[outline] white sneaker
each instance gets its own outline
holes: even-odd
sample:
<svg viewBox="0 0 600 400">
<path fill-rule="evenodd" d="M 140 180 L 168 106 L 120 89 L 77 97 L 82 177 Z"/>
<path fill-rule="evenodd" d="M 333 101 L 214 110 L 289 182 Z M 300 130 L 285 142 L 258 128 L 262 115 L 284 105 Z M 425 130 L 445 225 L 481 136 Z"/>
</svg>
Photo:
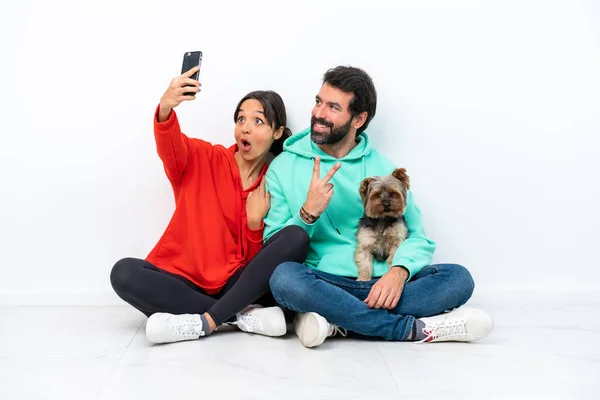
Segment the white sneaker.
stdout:
<svg viewBox="0 0 600 400">
<path fill-rule="evenodd" d="M 287 328 L 283 310 L 279 307 L 270 307 L 264 308 L 260 306 L 251 305 L 236 315 L 237 320 L 229 324 L 236 325 L 241 330 L 245 332 L 254 333 L 267 336 L 281 336 L 286 334 Z"/>
<path fill-rule="evenodd" d="M 488 335 L 494 329 L 494 323 L 491 317 L 483 311 L 472 307 L 461 307 L 449 312 L 431 317 L 419 318 L 426 325 L 422 332 L 427 336 L 422 342 L 462 341 L 466 342 L 478 340 Z"/>
<path fill-rule="evenodd" d="M 202 328 L 202 322 L 199 314 L 182 314 L 178 315 L 166 313 L 155 313 L 150 316 L 146 325 L 146 336 L 149 341 L 155 343 L 169 343 L 187 340 L 195 340 L 204 335 Z"/>
<path fill-rule="evenodd" d="M 329 323 L 325 318 L 314 312 L 310 312 L 306 313 L 298 313 L 294 322 L 294 329 L 301 343 L 308 348 L 319 346 L 324 342 L 326 338 L 334 336 L 338 333 L 342 336 L 347 336 L 347 331 L 334 325 Z"/>
</svg>

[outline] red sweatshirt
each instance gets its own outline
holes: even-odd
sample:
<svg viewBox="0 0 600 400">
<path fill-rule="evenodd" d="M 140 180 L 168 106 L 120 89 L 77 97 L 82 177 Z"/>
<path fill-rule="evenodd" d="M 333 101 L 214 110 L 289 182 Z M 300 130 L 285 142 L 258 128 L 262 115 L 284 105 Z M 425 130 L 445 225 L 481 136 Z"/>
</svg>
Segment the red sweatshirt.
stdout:
<svg viewBox="0 0 600 400">
<path fill-rule="evenodd" d="M 219 292 L 236 270 L 248 263 L 262 246 L 264 225 L 256 232 L 247 227 L 246 198 L 259 184 L 267 168 L 266 164 L 255 183 L 244 192 L 238 167 L 234 157 L 237 145 L 227 148 L 220 145 L 213 145 L 205 141 L 188 137 L 181 132 L 176 114 L 173 109 L 168 120 L 162 123 L 158 122 L 158 107 L 154 119 L 154 131 L 158 154 L 163 163 L 165 171 L 174 191 L 176 208 L 169 224 L 159 241 L 147 257 L 147 261 L 162 269 L 185 277 L 210 294 Z"/>
</svg>

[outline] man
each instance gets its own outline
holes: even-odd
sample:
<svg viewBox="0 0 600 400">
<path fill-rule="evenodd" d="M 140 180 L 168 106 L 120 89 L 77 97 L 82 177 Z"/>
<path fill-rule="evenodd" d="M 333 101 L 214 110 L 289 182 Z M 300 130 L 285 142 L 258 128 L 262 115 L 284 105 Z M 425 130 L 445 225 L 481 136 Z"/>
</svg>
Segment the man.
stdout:
<svg viewBox="0 0 600 400">
<path fill-rule="evenodd" d="M 301 226 L 310 238 L 310 250 L 305 263 L 285 263 L 278 266 L 269 281 L 275 300 L 285 307 L 297 312 L 294 329 L 305 347 L 319 346 L 326 338 L 349 330 L 361 335 L 391 340 L 434 341 L 472 341 L 486 336 L 493 328 L 492 317 L 480 310 L 462 306 L 472 295 L 474 283 L 470 274 L 463 266 L 452 264 L 430 265 L 436 244 L 427 237 L 421 222 L 420 212 L 414 202 L 412 192 L 408 190 L 404 217 L 408 230 L 408 236 L 394 253 L 391 269 L 386 262 L 373 261 L 373 281 L 357 281 L 358 267 L 354 260 L 358 222 L 364 211 L 359 192 L 359 184 L 365 177 L 389 175 L 396 169 L 394 164 L 370 146 L 369 138 L 365 131 L 376 112 L 377 94 L 371 79 L 362 69 L 340 66 L 326 72 L 312 112 L 311 127 L 291 137 L 284 145 L 284 152 L 273 161 L 267 173 L 267 183 L 271 198 L 271 207 L 265 219 L 264 240 L 286 226 L 295 225 Z"/>
</svg>

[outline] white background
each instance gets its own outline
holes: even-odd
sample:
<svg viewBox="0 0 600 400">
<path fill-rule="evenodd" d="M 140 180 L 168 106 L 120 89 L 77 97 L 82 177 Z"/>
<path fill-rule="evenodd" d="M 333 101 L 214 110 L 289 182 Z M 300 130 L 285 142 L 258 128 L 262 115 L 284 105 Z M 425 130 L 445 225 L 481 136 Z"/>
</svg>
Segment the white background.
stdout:
<svg viewBox="0 0 600 400">
<path fill-rule="evenodd" d="M 116 260 L 126 256 L 145 257 L 161 235 L 174 209 L 172 193 L 155 150 L 152 131 L 152 114 L 167 84 L 180 72 L 182 55 L 188 50 L 203 50 L 202 92 L 198 99 L 177 109 L 183 130 L 189 135 L 228 145 L 233 142 L 233 110 L 240 97 L 254 89 L 274 89 L 282 95 L 287 106 L 290 128 L 295 132 L 309 125 L 311 107 L 326 69 L 343 63 L 362 67 L 373 77 L 379 94 L 378 112 L 368 131 L 375 146 L 409 171 L 417 202 L 423 213 L 427 233 L 439 244 L 434 261 L 463 263 L 473 272 L 479 293 L 508 290 L 580 292 L 600 290 L 600 270 L 597 259 L 600 195 L 598 190 L 600 114 L 600 6 L 594 0 L 578 1 L 273 1 L 1 1 L 0 17 L 0 303 L 119 303 L 109 284 L 109 271 Z"/>
</svg>

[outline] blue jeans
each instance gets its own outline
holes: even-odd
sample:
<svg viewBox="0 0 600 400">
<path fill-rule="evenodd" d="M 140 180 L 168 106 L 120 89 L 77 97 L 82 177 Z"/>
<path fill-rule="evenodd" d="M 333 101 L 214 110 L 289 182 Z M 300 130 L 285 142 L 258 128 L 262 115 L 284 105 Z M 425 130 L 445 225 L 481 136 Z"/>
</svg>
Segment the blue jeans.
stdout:
<svg viewBox="0 0 600 400">
<path fill-rule="evenodd" d="M 287 261 L 276 268 L 270 279 L 270 286 L 276 301 L 284 307 L 297 312 L 316 312 L 333 324 L 361 335 L 382 338 L 386 340 L 407 340 L 413 327 L 415 318 L 430 316 L 461 306 L 468 301 L 474 291 L 474 282 L 468 270 L 462 266 L 454 264 L 439 264 L 426 267 L 412 277 L 405 285 L 400 300 L 394 309 L 371 309 L 363 302 L 378 279 L 362 282 L 315 270 L 303 264 Z"/>
</svg>

